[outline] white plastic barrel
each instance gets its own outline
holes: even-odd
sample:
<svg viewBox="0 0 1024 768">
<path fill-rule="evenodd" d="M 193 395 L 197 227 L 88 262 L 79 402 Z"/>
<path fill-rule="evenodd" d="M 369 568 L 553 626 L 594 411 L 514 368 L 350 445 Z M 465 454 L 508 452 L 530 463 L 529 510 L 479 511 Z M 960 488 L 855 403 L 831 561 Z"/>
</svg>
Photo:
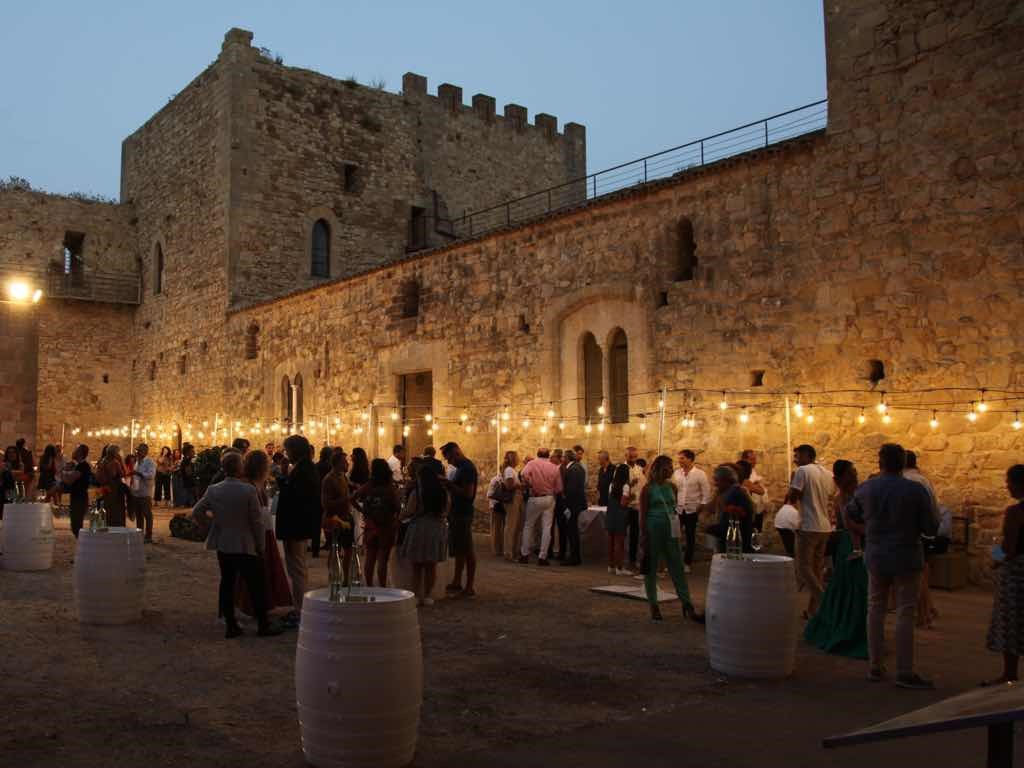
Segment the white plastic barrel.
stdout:
<svg viewBox="0 0 1024 768">
<path fill-rule="evenodd" d="M 754 678 L 783 678 L 793 673 L 799 629 L 796 580 L 793 560 L 787 557 L 763 554 L 748 554 L 734 560 L 716 553 L 712 562 L 706 602 L 706 632 L 711 668 L 723 674 Z"/>
<path fill-rule="evenodd" d="M 77 540 L 73 578 L 75 598 L 80 623 L 105 625 L 126 624 L 139 620 L 142 613 L 145 566 L 143 531 L 134 528 L 122 527 L 111 527 L 105 531 L 82 530 Z"/>
<path fill-rule="evenodd" d="M 55 540 L 51 506 L 47 503 L 4 504 L 2 529 L 0 529 L 0 548 L 3 552 L 3 567 L 8 570 L 17 571 L 37 571 L 51 568 L 53 559 Z"/>
<path fill-rule="evenodd" d="M 305 593 L 296 653 L 295 676 L 298 717 L 305 761 L 317 768 L 399 768 L 412 762 L 416 748 L 423 688 L 422 655 L 416 603 L 411 591 L 383 588 L 353 588 L 352 595 L 357 598 L 374 597 L 374 602 L 329 603 L 327 588 Z"/>
</svg>

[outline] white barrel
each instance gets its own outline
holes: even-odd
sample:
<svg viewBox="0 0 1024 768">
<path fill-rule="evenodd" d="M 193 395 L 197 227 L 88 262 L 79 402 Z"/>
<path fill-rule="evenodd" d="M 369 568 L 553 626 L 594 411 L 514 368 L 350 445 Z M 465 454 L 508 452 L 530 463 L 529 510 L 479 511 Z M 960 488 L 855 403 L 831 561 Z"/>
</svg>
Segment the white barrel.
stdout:
<svg viewBox="0 0 1024 768">
<path fill-rule="evenodd" d="M 55 539 L 51 506 L 47 503 L 19 503 L 4 505 L 0 544 L 0 548 L 3 552 L 3 567 L 8 570 L 17 571 L 35 571 L 51 569 L 54 553 Z"/>
<path fill-rule="evenodd" d="M 416 603 L 411 591 L 382 588 L 352 588 L 352 595 L 357 598 L 374 597 L 374 602 L 329 603 L 327 588 L 305 593 L 296 653 L 295 675 L 298 718 L 305 761 L 317 768 L 399 768 L 412 762 L 416 748 L 423 688 L 422 653 Z"/>
<path fill-rule="evenodd" d="M 706 621 L 707 643 L 712 669 L 725 674 L 753 678 L 783 678 L 793 673 L 799 629 L 796 577 L 792 558 L 763 554 L 748 554 L 734 560 L 716 553 L 712 562 L 706 602 Z"/>
<path fill-rule="evenodd" d="M 145 567 L 143 532 L 135 528 L 111 527 L 105 531 L 82 530 L 78 538 L 74 564 L 73 585 L 78 616 L 80 623 L 105 625 L 126 624 L 139 620 L 142 614 Z"/>
</svg>

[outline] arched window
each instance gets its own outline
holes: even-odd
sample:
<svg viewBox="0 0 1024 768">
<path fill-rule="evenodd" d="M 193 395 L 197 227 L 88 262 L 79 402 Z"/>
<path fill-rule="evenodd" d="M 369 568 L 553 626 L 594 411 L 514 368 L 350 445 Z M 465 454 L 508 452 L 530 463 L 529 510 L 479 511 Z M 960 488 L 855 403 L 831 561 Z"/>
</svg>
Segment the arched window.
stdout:
<svg viewBox="0 0 1024 768">
<path fill-rule="evenodd" d="M 581 368 L 583 376 L 584 406 L 583 419 L 591 421 L 599 421 L 601 417 L 598 412 L 603 400 L 603 354 L 592 333 L 586 332 L 582 340 L 582 352 L 583 364 Z"/>
<path fill-rule="evenodd" d="M 156 296 L 162 293 L 164 279 L 165 265 L 164 255 L 160 243 L 157 243 L 155 247 L 154 262 L 154 276 L 153 291 Z"/>
<path fill-rule="evenodd" d="M 295 421 L 300 424 L 304 422 L 303 391 L 303 381 L 301 373 L 296 375 L 293 381 L 295 389 Z"/>
<path fill-rule="evenodd" d="M 628 364 L 628 346 L 626 334 L 622 329 L 616 329 L 611 335 L 609 345 L 609 378 L 610 400 L 610 414 L 612 423 L 622 423 L 629 421 L 629 387 Z"/>
<path fill-rule="evenodd" d="M 678 229 L 679 245 L 676 281 L 690 281 L 695 279 L 697 266 L 696 246 L 692 221 L 685 217 L 680 220 Z"/>
<path fill-rule="evenodd" d="M 319 219 L 313 224 L 311 247 L 311 276 L 325 278 L 330 276 L 330 227 L 326 220 Z"/>
<path fill-rule="evenodd" d="M 292 409 L 292 399 L 291 382 L 287 375 L 282 378 L 281 387 L 281 418 L 283 422 L 288 423 L 292 421 L 293 414 Z"/>
</svg>

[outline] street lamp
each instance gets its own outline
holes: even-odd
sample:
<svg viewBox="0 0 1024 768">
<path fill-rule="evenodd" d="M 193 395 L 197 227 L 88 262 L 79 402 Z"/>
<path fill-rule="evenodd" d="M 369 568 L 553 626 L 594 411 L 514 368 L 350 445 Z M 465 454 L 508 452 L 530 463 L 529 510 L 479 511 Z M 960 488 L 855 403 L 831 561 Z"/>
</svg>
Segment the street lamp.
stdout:
<svg viewBox="0 0 1024 768">
<path fill-rule="evenodd" d="M 13 279 L 8 282 L 6 286 L 6 294 L 8 298 L 8 302 L 17 304 L 38 303 L 42 296 L 42 290 L 39 288 L 33 288 L 29 282 L 21 279 Z"/>
</svg>

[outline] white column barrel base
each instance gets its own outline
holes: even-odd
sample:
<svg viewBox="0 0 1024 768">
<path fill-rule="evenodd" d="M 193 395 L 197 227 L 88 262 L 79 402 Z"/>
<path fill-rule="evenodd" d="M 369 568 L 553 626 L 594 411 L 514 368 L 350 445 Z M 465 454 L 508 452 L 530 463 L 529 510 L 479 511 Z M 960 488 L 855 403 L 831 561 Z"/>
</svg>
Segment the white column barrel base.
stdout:
<svg viewBox="0 0 1024 768">
<path fill-rule="evenodd" d="M 47 503 L 4 504 L 4 515 L 0 532 L 0 549 L 3 553 L 2 563 L 4 570 L 19 571 L 36 571 L 49 570 L 52 566 L 55 544 L 55 538 L 51 506 Z"/>
<path fill-rule="evenodd" d="M 711 667 L 722 674 L 753 678 L 782 678 L 791 675 L 795 666 L 795 654 L 799 633 L 797 589 L 793 560 L 787 557 L 763 554 L 747 554 L 735 560 L 716 553 L 712 562 L 706 605 L 706 634 Z"/>
<path fill-rule="evenodd" d="M 354 588 L 351 595 L 362 598 L 373 596 L 376 602 L 330 603 L 327 588 L 306 592 L 296 652 L 295 678 L 297 706 L 303 752 L 308 763 L 318 768 L 401 768 L 412 762 L 417 743 L 423 684 L 422 656 L 417 609 L 412 592 L 383 588 Z"/>
<path fill-rule="evenodd" d="M 79 621 L 84 624 L 115 625 L 131 623 L 140 619 L 142 613 L 145 573 L 145 562 L 143 532 L 135 528 L 112 527 L 104 532 L 93 532 L 87 529 L 82 530 L 77 541 L 73 578 L 75 600 Z"/>
</svg>

